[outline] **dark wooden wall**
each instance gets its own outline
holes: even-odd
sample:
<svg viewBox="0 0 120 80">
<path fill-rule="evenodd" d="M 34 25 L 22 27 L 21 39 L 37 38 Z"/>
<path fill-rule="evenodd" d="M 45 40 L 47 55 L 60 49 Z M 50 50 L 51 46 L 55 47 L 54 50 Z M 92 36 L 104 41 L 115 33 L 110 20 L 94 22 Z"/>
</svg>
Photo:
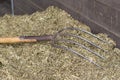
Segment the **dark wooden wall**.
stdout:
<svg viewBox="0 0 120 80">
<path fill-rule="evenodd" d="M 15 14 L 20 14 L 18 15 L 25 14 L 30 14 L 38 10 L 41 11 L 48 7 L 48 6 L 53 5 L 57 6 L 67 11 L 68 12 L 75 18 L 90 26 L 93 32 L 95 33 L 102 32 L 106 33 L 116 41 L 117 41 L 117 46 L 119 46 L 120 48 L 120 0 L 14 0 L 15 4 Z M 1 8 L 0 6 L 0 15 L 3 15 L 4 13 L 5 12 L 10 13 L 10 5 L 7 1 L 7 5 L 4 1 L 4 6 L 3 4 Z"/>
<path fill-rule="evenodd" d="M 10 12 L 10 1 L 8 0 L 0 0 L 0 15 L 4 15 L 5 13 L 10 14 L 11 10 Z"/>
</svg>

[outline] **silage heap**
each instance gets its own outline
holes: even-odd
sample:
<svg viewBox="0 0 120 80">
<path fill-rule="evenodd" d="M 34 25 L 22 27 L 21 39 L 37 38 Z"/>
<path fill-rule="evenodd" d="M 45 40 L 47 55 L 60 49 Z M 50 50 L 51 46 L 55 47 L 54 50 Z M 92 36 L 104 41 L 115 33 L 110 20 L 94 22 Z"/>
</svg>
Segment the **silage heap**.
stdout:
<svg viewBox="0 0 120 80">
<path fill-rule="evenodd" d="M 75 46 L 74 49 L 76 50 L 80 50 L 80 54 L 81 53 L 88 55 L 91 58 L 99 63 L 100 63 L 100 65 L 104 66 L 104 69 L 99 69 L 99 68 L 80 57 L 67 51 L 61 50 L 62 49 L 57 49 L 53 47 L 49 44 L 50 42 L 31 43 L 11 44 L 0 44 L 0 79 L 3 80 L 55 80 L 119 80 L 120 78 L 120 51 L 118 48 L 114 48 L 115 44 L 115 42 L 111 39 L 107 37 L 107 35 L 102 33 L 96 34 L 98 36 L 110 43 L 110 45 L 103 43 L 98 40 L 93 38 L 90 36 L 83 34 L 85 33 L 80 33 L 79 35 L 85 37 L 90 40 L 94 42 L 109 52 L 106 53 L 104 52 L 91 46 L 86 43 L 83 43 L 87 46 L 105 56 L 106 56 L 106 60 L 97 59 L 97 57 L 96 57 L 89 52 L 81 48 Z M 64 27 L 71 26 L 72 26 L 84 29 L 90 32 L 90 28 L 84 24 L 78 21 L 73 19 L 70 15 L 63 10 L 60 9 L 52 6 L 52 7 L 47 8 L 45 11 L 41 12 L 36 12 L 30 15 L 16 16 L 14 16 L 6 15 L 0 18 L 0 37 L 5 37 L 26 36 L 30 35 L 33 36 L 42 35 L 53 34 Z"/>
</svg>

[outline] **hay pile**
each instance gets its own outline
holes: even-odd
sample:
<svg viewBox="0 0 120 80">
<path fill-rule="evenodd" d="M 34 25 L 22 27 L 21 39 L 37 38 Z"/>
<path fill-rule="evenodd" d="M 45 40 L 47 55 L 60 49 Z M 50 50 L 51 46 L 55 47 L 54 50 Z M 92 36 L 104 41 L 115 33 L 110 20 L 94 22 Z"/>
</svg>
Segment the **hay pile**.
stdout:
<svg viewBox="0 0 120 80">
<path fill-rule="evenodd" d="M 104 69 L 101 69 L 92 64 L 85 60 L 67 51 L 66 51 L 52 47 L 49 43 L 44 42 L 36 43 L 15 44 L 0 44 L 0 80 L 120 80 L 120 50 L 117 48 L 113 48 L 115 45 L 114 41 L 113 41 L 104 34 L 100 33 L 101 34 L 95 34 L 110 43 L 110 45 L 106 44 L 107 43 L 102 43 L 98 40 L 93 38 L 90 36 L 82 34 L 81 36 L 85 36 L 89 40 L 93 41 L 109 52 L 106 55 L 104 52 L 92 47 L 89 45 L 86 46 L 93 48 L 92 49 L 106 56 L 106 60 L 105 61 L 99 60 L 101 59 L 96 60 L 99 64 L 100 62 L 103 67 L 104 65 Z M 32 36 L 36 35 L 53 34 L 59 30 L 66 26 L 72 26 L 77 27 L 90 31 L 89 27 L 73 19 L 69 14 L 62 10 L 52 6 L 48 8 L 45 10 L 46 11 L 33 13 L 32 15 L 14 16 L 14 17 L 7 15 L 4 16 L 0 18 L 0 37 L 2 37 L 6 36 L 6 37 L 26 35 L 32 35 Z M 80 51 L 88 54 L 93 58 L 98 59 L 92 55 L 92 54 L 81 48 L 75 47 L 75 48 L 80 50 Z"/>
</svg>

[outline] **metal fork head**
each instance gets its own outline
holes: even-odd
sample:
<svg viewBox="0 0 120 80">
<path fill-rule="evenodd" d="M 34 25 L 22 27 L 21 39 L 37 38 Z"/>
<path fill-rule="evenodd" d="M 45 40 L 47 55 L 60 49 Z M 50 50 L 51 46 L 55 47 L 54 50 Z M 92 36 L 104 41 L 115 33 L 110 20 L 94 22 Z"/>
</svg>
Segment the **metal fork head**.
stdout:
<svg viewBox="0 0 120 80">
<path fill-rule="evenodd" d="M 76 48 L 81 48 L 85 50 L 86 51 L 88 51 L 88 54 L 91 53 L 96 56 L 100 58 L 101 59 L 105 59 L 105 57 L 101 55 L 101 54 L 97 52 L 92 50 L 90 47 L 83 44 L 79 42 L 79 40 L 88 44 L 91 46 L 95 47 L 96 48 L 105 52 L 107 52 L 107 51 L 103 49 L 103 48 L 91 41 L 87 39 L 86 38 L 79 35 L 78 36 L 76 32 L 75 34 L 70 32 L 74 31 L 72 32 L 77 31 L 78 33 L 80 32 L 84 33 L 93 37 L 100 41 L 103 41 L 101 42 L 109 44 L 108 42 L 100 38 L 88 31 L 84 30 L 80 28 L 72 27 L 66 27 L 66 28 L 59 30 L 54 36 L 52 43 L 53 46 L 57 48 L 62 48 L 60 49 L 66 50 L 72 52 L 72 53 L 77 55 L 92 63 L 97 66 L 101 68 L 102 68 L 101 66 L 94 61 L 92 60 L 87 56 L 85 56 L 83 52 L 80 52 L 76 50 L 72 47 L 69 46 L 69 44 L 73 44 L 74 45 L 78 47 Z"/>
</svg>

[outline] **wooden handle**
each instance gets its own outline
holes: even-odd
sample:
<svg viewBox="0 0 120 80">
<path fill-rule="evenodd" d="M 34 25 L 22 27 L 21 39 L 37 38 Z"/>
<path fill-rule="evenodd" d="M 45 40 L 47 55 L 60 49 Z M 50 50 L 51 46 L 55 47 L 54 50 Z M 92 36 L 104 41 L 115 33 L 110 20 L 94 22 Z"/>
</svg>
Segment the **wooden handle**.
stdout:
<svg viewBox="0 0 120 80">
<path fill-rule="evenodd" d="M 0 43 L 16 43 L 29 42 L 36 42 L 38 40 L 34 39 L 25 39 L 17 37 L 12 37 L 14 38 L 0 38 Z"/>
</svg>

